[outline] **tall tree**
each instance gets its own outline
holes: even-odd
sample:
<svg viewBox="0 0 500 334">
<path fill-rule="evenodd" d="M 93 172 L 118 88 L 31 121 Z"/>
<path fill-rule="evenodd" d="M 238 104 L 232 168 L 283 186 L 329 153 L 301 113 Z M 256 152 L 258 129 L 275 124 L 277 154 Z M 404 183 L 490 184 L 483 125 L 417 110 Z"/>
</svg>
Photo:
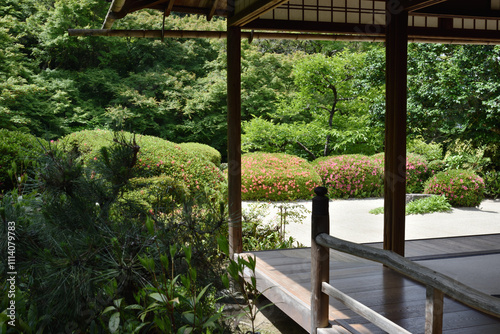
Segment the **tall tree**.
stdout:
<svg viewBox="0 0 500 334">
<path fill-rule="evenodd" d="M 380 92 L 380 87 L 375 87 L 368 82 L 364 73 L 366 53 L 353 53 L 345 51 L 329 57 L 323 55 L 297 56 L 293 74 L 296 91 L 292 97 L 281 102 L 269 120 L 261 118 L 253 120 L 245 125 L 244 145 L 248 150 L 263 149 L 278 151 L 282 150 L 315 159 L 320 156 L 327 156 L 333 153 L 374 153 L 381 147 L 381 133 L 369 128 L 370 117 L 369 112 L 370 103 Z"/>
</svg>

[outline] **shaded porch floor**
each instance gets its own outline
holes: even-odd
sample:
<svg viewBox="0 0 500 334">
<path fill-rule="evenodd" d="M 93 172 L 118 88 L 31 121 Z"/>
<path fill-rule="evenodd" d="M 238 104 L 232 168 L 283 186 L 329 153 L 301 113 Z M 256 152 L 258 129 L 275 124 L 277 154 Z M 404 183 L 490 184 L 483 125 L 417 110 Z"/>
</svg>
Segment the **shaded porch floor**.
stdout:
<svg viewBox="0 0 500 334">
<path fill-rule="evenodd" d="M 425 287 L 420 284 L 376 263 L 331 250 L 330 263 L 330 284 L 413 333 L 424 333 L 425 319 Z M 500 234 L 416 240 L 406 241 L 406 257 L 432 269 L 438 271 L 487 294 L 500 296 Z M 310 248 L 250 252 L 257 257 L 256 273 L 259 290 L 272 302 L 303 328 L 310 332 Z M 486 315 L 445 297 L 444 308 L 443 333 L 500 333 L 500 319 Z M 335 300 L 330 298 L 330 320 L 339 333 L 385 333 L 363 318 L 357 315 Z M 372 247 L 382 248 L 382 243 L 369 243 Z"/>
</svg>

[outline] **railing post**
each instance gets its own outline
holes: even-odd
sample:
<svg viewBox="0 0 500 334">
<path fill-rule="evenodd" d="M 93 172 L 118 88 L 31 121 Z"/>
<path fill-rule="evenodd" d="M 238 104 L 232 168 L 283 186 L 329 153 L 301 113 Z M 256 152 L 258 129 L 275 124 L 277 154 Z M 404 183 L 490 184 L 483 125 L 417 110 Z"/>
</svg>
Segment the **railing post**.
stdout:
<svg viewBox="0 0 500 334">
<path fill-rule="evenodd" d="M 317 334 L 317 328 L 323 328 L 329 326 L 329 318 L 328 314 L 329 308 L 329 296 L 322 292 L 322 282 L 329 282 L 329 248 L 317 244 L 315 239 L 318 234 L 325 233 L 329 234 L 329 200 L 327 196 L 327 189 L 323 187 L 318 187 L 313 190 L 317 196 L 313 198 L 312 202 L 311 245 L 311 320 L 312 334 Z"/>
<path fill-rule="evenodd" d="M 444 296 L 443 292 L 428 285 L 427 284 L 426 291 L 425 330 L 425 334 L 442 334 L 443 322 Z"/>
</svg>

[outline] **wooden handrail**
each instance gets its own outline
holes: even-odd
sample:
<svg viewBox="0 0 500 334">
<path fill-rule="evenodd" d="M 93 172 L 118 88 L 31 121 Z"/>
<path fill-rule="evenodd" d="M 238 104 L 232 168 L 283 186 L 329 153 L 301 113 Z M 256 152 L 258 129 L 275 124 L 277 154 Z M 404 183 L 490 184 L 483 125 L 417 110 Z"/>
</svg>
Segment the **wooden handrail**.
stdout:
<svg viewBox="0 0 500 334">
<path fill-rule="evenodd" d="M 322 246 L 377 262 L 381 263 L 386 266 L 425 285 L 442 292 L 446 295 L 475 309 L 493 316 L 500 318 L 500 299 L 490 296 L 460 282 L 443 274 L 413 262 L 393 252 L 354 243 L 333 237 L 325 233 L 317 234 L 315 239 L 316 243 Z"/>
</svg>

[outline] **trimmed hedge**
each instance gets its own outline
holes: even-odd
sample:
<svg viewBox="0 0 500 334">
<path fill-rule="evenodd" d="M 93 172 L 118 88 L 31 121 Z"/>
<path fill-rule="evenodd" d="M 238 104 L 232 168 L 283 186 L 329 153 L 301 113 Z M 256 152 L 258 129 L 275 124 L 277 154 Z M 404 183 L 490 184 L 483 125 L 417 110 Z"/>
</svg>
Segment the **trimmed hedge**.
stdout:
<svg viewBox="0 0 500 334">
<path fill-rule="evenodd" d="M 474 207 L 479 205 L 484 198 L 484 193 L 485 185 L 483 179 L 471 171 L 463 170 L 449 170 L 447 171 L 438 173 L 428 180 L 425 185 L 425 193 L 430 194 L 444 195 L 453 207 Z"/>
<path fill-rule="evenodd" d="M 313 191 L 315 187 L 321 185 L 321 179 L 314 169 L 311 164 L 304 159 L 292 155 L 277 153 L 250 153 L 242 155 L 242 200 L 263 200 L 282 201 L 302 199 L 309 199 L 314 195 Z"/>
<path fill-rule="evenodd" d="M 138 161 L 134 169 L 135 176 L 145 178 L 162 176 L 163 175 L 169 176 L 178 182 L 184 182 L 186 188 L 189 189 L 191 196 L 196 196 L 201 193 L 208 194 L 219 197 L 225 192 L 226 186 L 226 180 L 220 170 L 213 164 L 195 154 L 182 149 L 180 145 L 171 142 L 157 137 L 140 135 L 135 135 L 136 141 L 140 148 L 138 156 Z M 102 147 L 111 145 L 114 137 L 114 133 L 106 130 L 86 130 L 73 133 L 61 139 L 61 145 L 77 145 L 84 156 L 84 159 L 87 164 L 96 159 L 99 151 Z M 129 140 L 133 139 L 133 134 L 126 132 L 121 132 L 118 134 Z"/>
<path fill-rule="evenodd" d="M 355 198 L 378 197 L 382 195 L 383 191 L 383 176 L 382 172 L 383 166 L 383 161 L 378 156 L 374 157 L 370 157 L 362 155 L 340 155 L 342 156 L 324 157 L 318 159 L 313 162 L 314 167 L 320 176 L 324 184 L 329 190 L 328 195 L 333 198 Z"/>
<path fill-rule="evenodd" d="M 30 174 L 31 172 L 30 167 L 33 162 L 43 151 L 42 145 L 46 146 L 49 144 L 44 140 L 36 137 L 32 135 L 16 131 L 12 131 L 4 129 L 0 129 L 0 190 L 11 190 L 15 185 L 12 181 L 8 171 L 12 169 L 12 164 L 15 163 L 18 175 L 26 173 Z"/>
<path fill-rule="evenodd" d="M 214 148 L 208 145 L 203 144 L 199 143 L 190 142 L 186 143 L 180 143 L 179 146 L 183 149 L 188 152 L 207 159 L 208 161 L 212 162 L 215 166 L 219 167 L 221 164 L 221 153 Z"/>
</svg>

